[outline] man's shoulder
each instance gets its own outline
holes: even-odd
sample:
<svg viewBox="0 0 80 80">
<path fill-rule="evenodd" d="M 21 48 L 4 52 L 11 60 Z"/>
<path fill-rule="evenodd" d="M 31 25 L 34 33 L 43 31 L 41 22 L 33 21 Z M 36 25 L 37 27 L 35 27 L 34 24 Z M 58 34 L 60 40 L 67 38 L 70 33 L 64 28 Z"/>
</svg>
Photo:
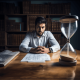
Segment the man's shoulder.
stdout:
<svg viewBox="0 0 80 80">
<path fill-rule="evenodd" d="M 51 31 L 45 31 L 44 34 L 46 37 L 50 37 L 48 36 L 52 35 Z"/>
<path fill-rule="evenodd" d="M 49 34 L 47 35 L 51 34 L 51 31 L 45 31 L 45 34 Z"/>
</svg>

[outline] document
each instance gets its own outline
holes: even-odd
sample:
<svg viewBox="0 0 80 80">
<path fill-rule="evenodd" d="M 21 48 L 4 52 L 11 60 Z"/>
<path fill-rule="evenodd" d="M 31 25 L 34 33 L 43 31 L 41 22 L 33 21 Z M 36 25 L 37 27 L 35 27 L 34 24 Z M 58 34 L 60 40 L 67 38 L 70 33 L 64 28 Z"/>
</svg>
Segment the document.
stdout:
<svg viewBox="0 0 80 80">
<path fill-rule="evenodd" d="M 20 61 L 22 62 L 26 62 L 24 61 L 31 62 L 44 62 L 48 60 L 51 60 L 49 55 L 47 53 L 43 54 L 39 54 L 29 53 Z"/>
</svg>

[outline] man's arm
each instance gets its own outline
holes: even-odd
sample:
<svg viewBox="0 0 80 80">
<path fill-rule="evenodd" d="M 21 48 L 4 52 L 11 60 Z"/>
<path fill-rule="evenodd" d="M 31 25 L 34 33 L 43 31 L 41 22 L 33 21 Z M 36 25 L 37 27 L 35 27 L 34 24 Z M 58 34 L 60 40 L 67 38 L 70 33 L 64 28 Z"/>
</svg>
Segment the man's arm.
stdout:
<svg viewBox="0 0 80 80">
<path fill-rule="evenodd" d="M 27 33 L 25 37 L 21 43 L 19 47 L 19 50 L 25 52 L 29 52 L 32 47 L 29 47 L 29 44 L 31 36 L 30 33 Z"/>
<path fill-rule="evenodd" d="M 52 52 L 58 52 L 56 51 L 60 50 L 60 45 L 59 44 L 51 32 L 49 31 L 48 33 L 49 41 L 50 44 L 52 46 L 48 48 L 52 49 Z"/>
</svg>

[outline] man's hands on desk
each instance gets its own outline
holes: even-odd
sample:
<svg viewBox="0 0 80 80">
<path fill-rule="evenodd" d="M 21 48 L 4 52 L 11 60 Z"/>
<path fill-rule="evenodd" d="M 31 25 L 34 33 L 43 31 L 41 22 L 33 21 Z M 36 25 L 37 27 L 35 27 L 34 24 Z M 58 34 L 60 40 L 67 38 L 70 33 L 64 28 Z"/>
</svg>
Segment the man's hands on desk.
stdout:
<svg viewBox="0 0 80 80">
<path fill-rule="evenodd" d="M 39 46 L 35 48 L 31 48 L 30 52 L 35 53 L 44 54 L 45 53 L 49 53 L 50 52 L 49 48 L 47 48 L 43 46 Z"/>
</svg>

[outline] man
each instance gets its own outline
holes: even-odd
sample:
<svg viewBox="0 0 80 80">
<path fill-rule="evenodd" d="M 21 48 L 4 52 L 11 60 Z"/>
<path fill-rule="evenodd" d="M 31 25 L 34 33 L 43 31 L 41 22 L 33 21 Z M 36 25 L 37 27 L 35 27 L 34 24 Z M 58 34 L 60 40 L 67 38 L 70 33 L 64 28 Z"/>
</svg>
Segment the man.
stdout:
<svg viewBox="0 0 80 80">
<path fill-rule="evenodd" d="M 25 37 L 21 44 L 20 43 L 19 50 L 27 53 L 29 52 L 32 53 L 37 53 L 42 54 L 47 53 L 51 52 L 49 53 L 56 52 L 60 49 L 60 45 L 59 44 L 56 40 L 53 35 L 50 31 L 45 31 L 47 23 L 48 22 L 44 19 L 46 18 L 41 17 L 37 17 L 36 21 L 35 22 L 35 28 L 36 28 L 34 32 L 28 32 Z M 51 47 L 48 47 L 48 43 L 50 43 Z"/>
</svg>

